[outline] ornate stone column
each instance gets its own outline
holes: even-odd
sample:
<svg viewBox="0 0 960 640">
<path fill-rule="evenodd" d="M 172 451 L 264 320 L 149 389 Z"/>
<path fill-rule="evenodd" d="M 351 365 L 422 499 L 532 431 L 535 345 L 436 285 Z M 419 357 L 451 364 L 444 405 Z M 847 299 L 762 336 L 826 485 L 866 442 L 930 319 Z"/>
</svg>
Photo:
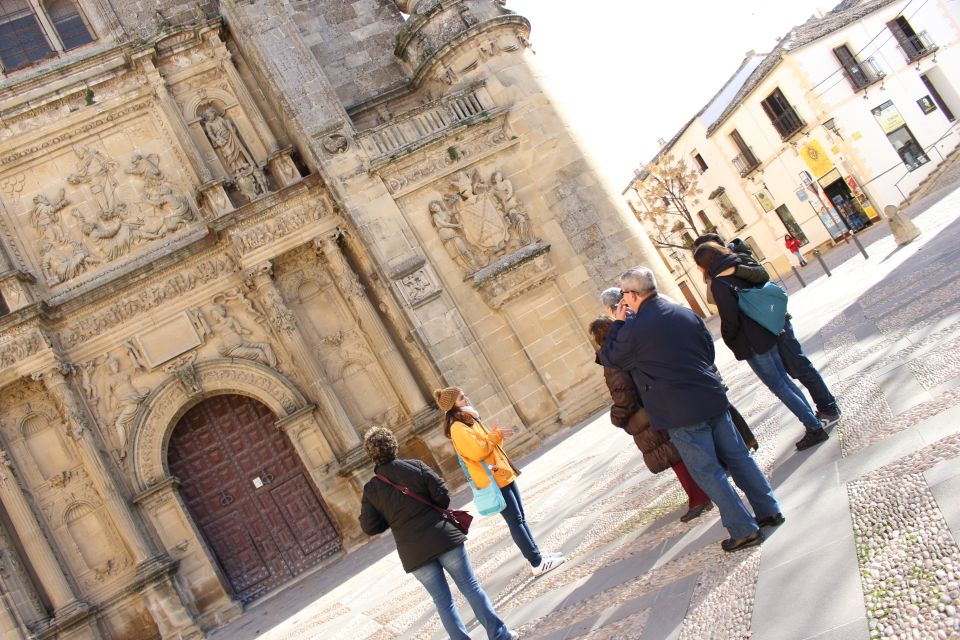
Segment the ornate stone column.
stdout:
<svg viewBox="0 0 960 640">
<path fill-rule="evenodd" d="M 77 399 L 78 395 L 71 386 L 67 376 L 73 371 L 69 364 L 60 362 L 57 366 L 39 374 L 34 374 L 34 378 L 40 378 L 57 406 L 68 426 L 70 434 L 76 442 L 81 459 L 115 526 L 132 554 L 136 564 L 140 564 L 152 556 L 149 544 L 137 524 L 129 506 L 101 457 L 89 427 L 90 422 Z"/>
<path fill-rule="evenodd" d="M 373 348 L 383 359 L 386 367 L 389 372 L 388 381 L 411 415 L 425 407 L 427 402 L 400 353 L 397 346 L 392 340 L 379 314 L 365 294 L 362 286 L 346 259 L 337 242 L 337 234 L 316 238 L 312 241 L 318 254 L 325 262 L 335 282 L 346 298 L 359 325 L 365 328 L 367 336 L 373 341 Z"/>
<path fill-rule="evenodd" d="M 86 606 L 78 600 L 24 495 L 22 490 L 14 474 L 12 464 L 5 451 L 0 450 L 0 500 L 6 509 L 29 562 L 34 569 L 43 589 L 49 598 L 57 616 L 62 612 L 75 610 Z"/>
<path fill-rule="evenodd" d="M 327 418 L 327 427 L 324 434 L 338 459 L 343 459 L 348 452 L 360 446 L 360 439 L 345 410 L 339 401 L 322 368 L 317 362 L 297 325 L 296 315 L 287 305 L 272 279 L 272 264 L 264 262 L 246 271 L 246 283 L 256 294 L 269 322 L 271 329 L 302 371 L 312 391 L 310 395 L 318 401 Z"/>
</svg>

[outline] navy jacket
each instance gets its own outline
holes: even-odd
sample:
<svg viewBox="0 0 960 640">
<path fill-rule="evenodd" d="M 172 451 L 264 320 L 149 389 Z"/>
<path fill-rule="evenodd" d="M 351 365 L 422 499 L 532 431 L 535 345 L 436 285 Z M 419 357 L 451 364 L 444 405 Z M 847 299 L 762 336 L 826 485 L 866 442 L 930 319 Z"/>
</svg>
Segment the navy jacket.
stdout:
<svg viewBox="0 0 960 640">
<path fill-rule="evenodd" d="M 729 405 L 722 382 L 712 369 L 715 355 L 713 341 L 701 319 L 689 309 L 655 295 L 641 304 L 635 316 L 625 322 L 615 320 L 600 354 L 601 364 L 630 372 L 633 378 L 653 428 L 657 430 L 691 426 L 722 414 Z"/>
</svg>

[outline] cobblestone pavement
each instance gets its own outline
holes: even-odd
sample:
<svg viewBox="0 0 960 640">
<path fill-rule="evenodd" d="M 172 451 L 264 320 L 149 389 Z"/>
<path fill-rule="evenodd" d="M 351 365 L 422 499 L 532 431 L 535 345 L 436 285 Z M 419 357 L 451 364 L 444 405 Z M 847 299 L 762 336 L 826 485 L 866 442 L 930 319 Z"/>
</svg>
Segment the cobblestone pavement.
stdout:
<svg viewBox="0 0 960 640">
<path fill-rule="evenodd" d="M 792 447 L 803 428 L 719 342 L 718 359 L 735 403 L 753 426 L 761 446 L 755 457 L 773 484 L 787 519 L 760 547 L 725 555 L 717 543 L 726 536 L 715 510 L 688 525 L 678 521 L 686 505 L 673 474 L 650 475 L 628 437 L 611 427 L 605 414 L 550 441 L 541 451 L 520 461 L 525 471 L 520 481 L 531 526 L 542 549 L 565 551 L 567 564 L 534 580 L 499 518 L 476 518 L 467 547 L 479 579 L 508 623 L 528 639 L 608 638 L 960 638 L 960 500 L 960 230 L 960 177 L 952 173 L 909 211 L 924 234 L 906 247 L 897 248 L 882 223 L 860 235 L 870 257 L 865 260 L 853 245 L 837 248 L 825 257 L 834 275 L 828 279 L 815 262 L 804 270 L 805 289 L 794 279 L 788 280 L 796 332 L 836 393 L 845 415 L 826 444 L 798 455 Z M 444 634 L 425 591 L 401 569 L 389 536 L 374 540 L 273 597 L 255 604 L 238 620 L 210 636 L 219 640 L 443 638 Z M 461 598 L 458 604 L 476 639 L 484 637 Z M 462 505 L 469 497 L 461 492 L 454 501 Z"/>
</svg>

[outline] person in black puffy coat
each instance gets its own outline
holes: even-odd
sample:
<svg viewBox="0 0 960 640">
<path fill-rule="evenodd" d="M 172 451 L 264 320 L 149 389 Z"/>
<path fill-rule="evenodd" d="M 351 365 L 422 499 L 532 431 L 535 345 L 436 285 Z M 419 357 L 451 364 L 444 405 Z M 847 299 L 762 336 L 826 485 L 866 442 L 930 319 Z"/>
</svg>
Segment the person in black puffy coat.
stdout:
<svg viewBox="0 0 960 640">
<path fill-rule="evenodd" d="M 490 640 L 513 640 L 519 637 L 517 632 L 510 630 L 494 610 L 491 601 L 477 581 L 464 546 L 466 535 L 434 509 L 404 494 L 375 476 L 364 487 L 359 520 L 362 530 L 369 535 L 375 535 L 391 529 L 403 568 L 421 582 L 433 600 L 446 633 L 454 640 L 469 640 L 470 636 L 457 611 L 444 571 L 449 574 L 471 607 Z M 374 472 L 388 478 L 391 482 L 405 487 L 441 508 L 449 507 L 450 497 L 443 481 L 426 463 L 413 459 L 397 459 L 398 444 L 392 432 L 382 427 L 373 427 L 364 436 L 364 449 L 375 464 Z"/>
</svg>

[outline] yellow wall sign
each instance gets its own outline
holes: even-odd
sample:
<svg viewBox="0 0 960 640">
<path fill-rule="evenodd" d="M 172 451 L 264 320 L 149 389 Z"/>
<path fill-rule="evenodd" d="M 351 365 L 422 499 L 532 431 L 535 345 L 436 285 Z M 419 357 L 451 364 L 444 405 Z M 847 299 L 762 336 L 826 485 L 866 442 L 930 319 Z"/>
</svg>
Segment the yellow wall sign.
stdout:
<svg viewBox="0 0 960 640">
<path fill-rule="evenodd" d="M 800 148 L 800 155 L 814 176 L 820 176 L 830 171 L 833 167 L 833 162 L 828 156 L 818 141 L 814 140 Z"/>
<path fill-rule="evenodd" d="M 884 132 L 888 134 L 905 125 L 905 122 L 895 105 L 890 100 L 871 110 Z"/>
</svg>

